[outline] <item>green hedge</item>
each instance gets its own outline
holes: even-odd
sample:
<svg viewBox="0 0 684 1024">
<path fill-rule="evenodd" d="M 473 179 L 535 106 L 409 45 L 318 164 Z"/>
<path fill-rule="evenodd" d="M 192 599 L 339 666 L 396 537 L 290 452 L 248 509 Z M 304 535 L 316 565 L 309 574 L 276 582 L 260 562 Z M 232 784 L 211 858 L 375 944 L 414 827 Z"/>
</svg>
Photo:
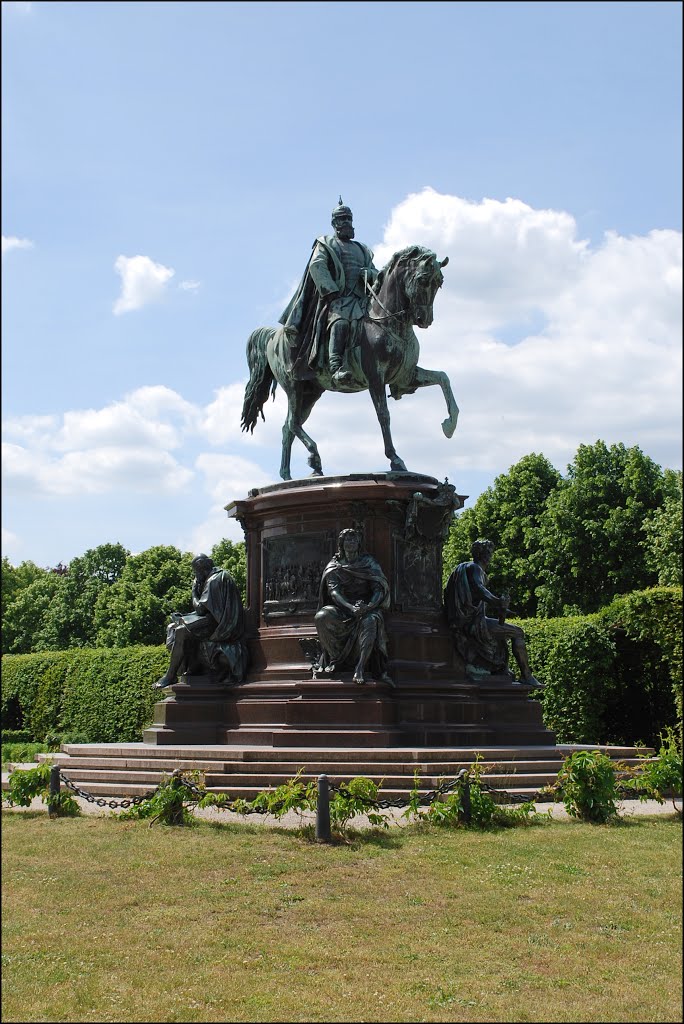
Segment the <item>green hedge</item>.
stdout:
<svg viewBox="0 0 684 1024">
<path fill-rule="evenodd" d="M 618 597 L 609 606 L 592 615 L 517 621 L 526 634 L 530 663 L 535 676 L 547 685 L 537 696 L 542 704 L 545 724 L 556 733 L 558 742 L 633 744 L 637 741 L 656 746 L 660 732 L 682 721 L 682 589 L 659 587 Z"/>
<path fill-rule="evenodd" d="M 2 660 L 2 723 L 5 728 L 24 729 L 40 740 L 50 733 L 65 732 L 81 734 L 89 742 L 139 742 L 142 738 L 142 730 L 152 722 L 154 704 L 159 698 L 159 692 L 152 689 L 152 685 L 168 668 L 168 653 L 164 646 L 140 647 L 113 649 L 74 649 L 63 652 L 4 656 Z"/>
<path fill-rule="evenodd" d="M 600 615 L 612 627 L 618 649 L 623 692 L 638 689 L 636 714 L 641 714 L 640 706 L 646 703 L 647 711 L 655 721 L 666 717 L 670 718 L 669 724 L 675 724 L 671 714 L 673 700 L 678 724 L 682 725 L 682 587 L 657 587 L 616 598 Z"/>
<path fill-rule="evenodd" d="M 526 634 L 532 671 L 547 687 L 534 695 L 543 705 L 545 724 L 556 733 L 558 741 L 584 743 L 657 744 L 660 731 L 681 721 L 682 695 L 682 588 L 654 588 L 614 599 L 610 606 L 593 615 L 519 621 Z M 164 646 L 110 649 L 75 649 L 63 652 L 4 656 L 2 678 L 2 724 L 5 729 L 24 730 L 40 742 L 53 733 L 77 733 L 89 742 L 138 742 L 152 719 L 154 705 L 160 695 L 151 685 L 168 667 L 168 654 Z"/>
<path fill-rule="evenodd" d="M 605 715 L 607 694 L 613 684 L 616 649 L 609 630 L 595 620 L 595 615 L 563 618 L 521 620 L 517 622 L 525 632 L 530 664 L 535 677 L 545 684 L 545 689 L 534 696 L 542 702 L 544 724 L 556 733 L 557 741 L 563 743 L 571 742 L 584 743 L 607 742 Z"/>
</svg>

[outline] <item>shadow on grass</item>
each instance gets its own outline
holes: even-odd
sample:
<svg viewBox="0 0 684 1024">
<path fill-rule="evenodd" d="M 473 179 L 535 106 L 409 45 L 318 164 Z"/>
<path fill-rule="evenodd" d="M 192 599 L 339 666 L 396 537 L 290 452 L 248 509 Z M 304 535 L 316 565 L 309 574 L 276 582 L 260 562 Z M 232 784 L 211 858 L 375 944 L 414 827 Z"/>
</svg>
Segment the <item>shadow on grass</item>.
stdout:
<svg viewBox="0 0 684 1024">
<path fill-rule="evenodd" d="M 370 846 L 390 850 L 399 848 L 403 845 L 402 833 L 396 831 L 391 833 L 385 830 L 376 828 L 358 829 L 349 828 L 344 834 L 333 834 L 333 841 L 339 845 L 347 845 L 354 849 Z"/>
<path fill-rule="evenodd" d="M 42 809 L 28 809 L 17 806 L 16 807 L 3 805 L 2 810 L 3 814 L 20 814 L 25 818 L 32 820 L 48 817 L 47 807 L 43 807 Z"/>
<path fill-rule="evenodd" d="M 672 822 L 682 823 L 682 816 L 681 812 L 672 811 L 669 815 L 665 813 L 621 816 L 606 823 L 608 826 L 616 828 L 632 828 L 645 827 L 652 824 L 655 820 L 665 822 Z"/>
<path fill-rule="evenodd" d="M 283 836 L 301 840 L 307 843 L 327 842 L 316 840 L 314 823 L 305 823 L 301 825 L 286 826 L 274 825 L 267 822 L 253 824 L 245 822 L 233 822 L 202 820 L 196 824 L 223 834 L 265 834 Z M 344 834 L 333 831 L 331 838 L 327 845 L 359 847 L 372 846 L 384 849 L 396 849 L 402 845 L 401 831 L 390 833 L 385 830 L 372 828 L 358 829 L 348 828 Z"/>
</svg>

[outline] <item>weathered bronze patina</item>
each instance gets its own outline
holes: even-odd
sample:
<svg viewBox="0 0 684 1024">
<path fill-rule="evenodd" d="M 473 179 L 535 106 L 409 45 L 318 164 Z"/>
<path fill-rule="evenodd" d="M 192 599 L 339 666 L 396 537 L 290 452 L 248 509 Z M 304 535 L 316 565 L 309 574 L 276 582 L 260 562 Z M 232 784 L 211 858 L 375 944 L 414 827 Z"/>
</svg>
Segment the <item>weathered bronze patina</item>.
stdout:
<svg viewBox="0 0 684 1024">
<path fill-rule="evenodd" d="M 377 680 L 393 685 L 388 673 L 387 636 L 384 623 L 383 610 L 389 606 L 390 591 L 388 582 L 378 562 L 368 554 L 361 551 L 362 537 L 360 531 L 348 527 L 340 533 L 337 551 L 324 570 L 321 581 L 319 608 L 314 619 L 322 652 L 321 658 L 314 670 L 315 676 L 320 672 L 331 674 L 351 661 L 355 662 L 353 683 L 365 684 L 366 665 Z"/>
<path fill-rule="evenodd" d="M 324 475 L 316 442 L 302 429 L 316 402 L 326 390 L 350 392 L 369 390 L 379 421 L 391 471 L 406 472 L 406 466 L 397 453 L 392 440 L 386 390 L 395 400 L 426 386 L 439 385 L 444 393 L 448 415 L 441 425 L 446 437 L 453 436 L 459 412 L 446 373 L 418 367 L 419 344 L 412 327 L 428 328 L 433 320 L 433 304 L 449 257 L 440 261 L 430 249 L 415 244 L 395 253 L 380 273 L 375 270 L 370 249 L 354 241 L 351 211 L 341 205 L 334 213 L 335 236 L 318 237 L 301 283 L 281 319 L 281 327 L 260 327 L 249 336 L 246 351 L 251 376 L 245 391 L 241 428 L 252 432 L 269 396 L 279 383 L 288 398 L 288 412 L 283 431 L 280 477 L 290 481 L 291 447 L 296 436 L 307 448 L 313 475 Z"/>
<path fill-rule="evenodd" d="M 195 578 L 192 590 L 193 611 L 186 613 L 173 612 L 167 630 L 166 645 L 171 654 L 169 666 L 164 676 L 154 684 L 154 688 L 161 689 L 177 684 L 180 671 L 195 676 L 209 676 L 211 681 L 225 684 L 241 682 L 245 676 L 247 665 L 247 648 L 244 638 L 244 617 L 241 595 L 232 577 L 226 570 L 215 567 L 211 558 L 203 553 L 193 559 L 192 565 Z"/>
<path fill-rule="evenodd" d="M 508 641 L 511 640 L 512 652 L 521 673 L 520 683 L 535 688 L 543 686 L 534 677 L 529 667 L 524 632 L 520 627 L 506 622 L 506 614 L 509 609 L 510 596 L 506 594 L 498 596 L 489 590 L 486 572 L 494 550 L 492 541 L 480 539 L 472 543 L 471 550 L 473 560 L 460 563 L 451 573 L 444 592 L 445 611 L 453 636 L 456 648 L 464 659 L 467 674 L 474 678 L 490 675 L 513 676 L 508 667 Z M 497 619 L 487 615 L 487 603 L 499 613 Z"/>
</svg>

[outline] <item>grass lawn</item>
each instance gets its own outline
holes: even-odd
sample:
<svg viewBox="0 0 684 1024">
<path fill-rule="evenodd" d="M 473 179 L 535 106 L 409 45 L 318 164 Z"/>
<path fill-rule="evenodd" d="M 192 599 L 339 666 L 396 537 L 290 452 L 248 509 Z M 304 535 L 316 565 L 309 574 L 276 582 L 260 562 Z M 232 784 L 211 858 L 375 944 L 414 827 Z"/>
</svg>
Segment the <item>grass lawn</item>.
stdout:
<svg viewBox="0 0 684 1024">
<path fill-rule="evenodd" d="M 297 832 L 257 825 L 202 823 L 188 829 L 98 817 L 49 820 L 45 812 L 3 812 L 2 1021 L 254 1022 L 291 1021 L 541 1021 L 681 1022 L 681 824 L 669 817 L 637 818 L 607 827 L 565 822 L 490 832 L 415 827 L 357 835 L 349 845 L 318 846 Z"/>
</svg>

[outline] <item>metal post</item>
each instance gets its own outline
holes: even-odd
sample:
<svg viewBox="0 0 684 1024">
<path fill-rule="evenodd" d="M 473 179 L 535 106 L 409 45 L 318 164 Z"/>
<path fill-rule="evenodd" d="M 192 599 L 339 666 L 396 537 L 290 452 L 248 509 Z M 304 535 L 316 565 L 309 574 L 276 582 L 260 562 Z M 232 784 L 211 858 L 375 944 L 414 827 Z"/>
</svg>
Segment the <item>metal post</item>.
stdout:
<svg viewBox="0 0 684 1024">
<path fill-rule="evenodd" d="M 466 781 L 463 786 L 462 795 L 462 803 L 463 821 L 468 825 L 471 821 L 472 814 L 471 807 L 470 785 L 468 781 Z"/>
<path fill-rule="evenodd" d="M 48 810 L 50 818 L 57 818 L 59 814 L 60 775 L 60 770 L 59 765 L 53 764 L 50 769 L 49 790 Z"/>
<path fill-rule="evenodd" d="M 329 784 L 327 775 L 323 774 L 318 777 L 317 790 L 318 795 L 317 802 L 316 827 L 316 840 L 328 843 L 331 839 L 331 831 L 329 797 Z"/>
</svg>

